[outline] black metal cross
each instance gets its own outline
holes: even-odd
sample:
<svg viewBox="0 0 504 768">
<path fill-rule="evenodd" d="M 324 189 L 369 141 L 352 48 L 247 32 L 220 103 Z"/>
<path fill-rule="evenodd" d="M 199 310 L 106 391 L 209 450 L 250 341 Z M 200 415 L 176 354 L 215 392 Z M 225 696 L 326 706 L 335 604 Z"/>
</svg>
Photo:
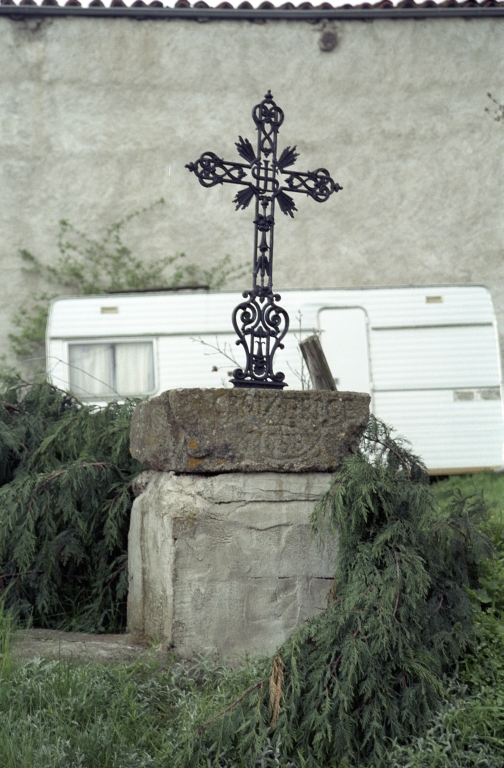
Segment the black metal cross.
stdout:
<svg viewBox="0 0 504 768">
<path fill-rule="evenodd" d="M 255 227 L 252 289 L 241 294 L 247 301 L 240 303 L 233 312 L 232 321 L 238 337 L 236 344 L 243 346 L 247 357 L 244 369 L 236 369 L 231 380 L 235 387 L 282 388 L 286 386 L 284 373 L 273 371 L 273 358 L 277 349 L 283 349 L 282 341 L 288 330 L 289 320 L 287 312 L 276 303 L 282 296 L 273 292 L 273 251 L 275 202 L 283 213 L 292 217 L 297 209 L 290 193 L 304 193 L 318 202 L 325 202 L 333 192 L 343 189 L 330 176 L 324 167 L 307 173 L 285 170 L 294 164 L 298 156 L 295 147 L 286 147 L 277 160 L 277 136 L 284 119 L 284 112 L 274 101 L 269 90 L 263 101 L 253 108 L 252 115 L 258 134 L 257 153 L 249 141 L 240 136 L 236 146 L 239 154 L 246 162 L 226 162 L 212 152 L 206 152 L 194 163 L 190 163 L 185 166 L 195 174 L 203 186 L 210 187 L 225 183 L 237 184 L 244 187 L 235 195 L 236 210 L 247 208 L 255 196 Z"/>
</svg>

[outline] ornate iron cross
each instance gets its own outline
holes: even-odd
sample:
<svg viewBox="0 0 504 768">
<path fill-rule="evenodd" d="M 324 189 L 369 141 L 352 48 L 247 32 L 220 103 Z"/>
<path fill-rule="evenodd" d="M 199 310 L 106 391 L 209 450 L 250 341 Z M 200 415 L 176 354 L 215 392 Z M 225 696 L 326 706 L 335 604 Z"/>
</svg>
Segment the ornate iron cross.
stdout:
<svg viewBox="0 0 504 768">
<path fill-rule="evenodd" d="M 241 302 L 235 309 L 232 316 L 233 325 L 238 337 L 236 344 L 243 346 L 246 354 L 246 363 L 243 369 L 234 369 L 231 381 L 235 387 L 282 388 L 286 385 L 284 372 L 273 372 L 273 358 L 277 349 L 283 349 L 282 341 L 288 330 L 289 320 L 287 312 L 276 303 L 282 296 L 273 292 L 273 251 L 275 202 L 283 213 L 292 217 L 297 209 L 293 198 L 286 192 L 306 194 L 318 202 L 325 202 L 333 192 L 343 189 L 330 176 L 324 167 L 307 173 L 285 170 L 294 164 L 298 156 L 295 147 L 286 147 L 277 160 L 277 136 L 284 119 L 284 113 L 274 100 L 269 90 L 263 101 L 254 107 L 252 115 L 258 134 L 257 153 L 249 141 L 240 136 L 236 146 L 239 154 L 245 162 L 226 162 L 212 152 L 206 152 L 194 163 L 190 163 L 185 166 L 197 176 L 201 185 L 208 188 L 224 182 L 244 186 L 235 196 L 236 210 L 247 208 L 255 196 L 255 228 L 252 279 L 252 289 L 241 294 L 247 301 Z"/>
</svg>

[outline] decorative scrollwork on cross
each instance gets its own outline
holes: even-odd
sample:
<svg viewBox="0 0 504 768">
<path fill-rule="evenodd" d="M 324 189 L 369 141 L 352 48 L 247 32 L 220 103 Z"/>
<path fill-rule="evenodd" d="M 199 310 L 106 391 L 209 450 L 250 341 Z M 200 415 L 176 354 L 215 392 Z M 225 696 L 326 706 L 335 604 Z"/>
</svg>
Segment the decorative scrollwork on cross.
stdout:
<svg viewBox="0 0 504 768">
<path fill-rule="evenodd" d="M 235 387 L 282 388 L 286 386 L 284 373 L 273 371 L 273 357 L 278 349 L 283 349 L 282 341 L 288 331 L 289 319 L 287 312 L 276 303 L 281 297 L 273 292 L 273 265 L 274 215 L 276 202 L 281 212 L 292 217 L 297 209 L 291 193 L 304 193 L 318 202 L 325 202 L 332 193 L 343 189 L 331 177 L 326 169 L 322 168 L 307 173 L 288 170 L 297 161 L 296 147 L 286 147 L 277 160 L 277 136 L 284 119 L 284 112 L 273 100 L 270 90 L 263 101 L 254 107 L 252 114 L 258 135 L 256 152 L 249 141 L 240 136 L 236 146 L 239 155 L 245 162 L 227 162 L 211 152 L 204 152 L 196 162 L 186 165 L 204 187 L 212 187 L 218 184 L 229 183 L 242 186 L 233 199 L 237 210 L 247 208 L 255 197 L 254 242 L 252 277 L 252 289 L 244 292 L 243 297 L 248 300 L 239 304 L 233 312 L 232 321 L 238 336 L 237 344 L 245 348 L 246 362 L 243 369 L 236 369 L 231 380 Z"/>
</svg>

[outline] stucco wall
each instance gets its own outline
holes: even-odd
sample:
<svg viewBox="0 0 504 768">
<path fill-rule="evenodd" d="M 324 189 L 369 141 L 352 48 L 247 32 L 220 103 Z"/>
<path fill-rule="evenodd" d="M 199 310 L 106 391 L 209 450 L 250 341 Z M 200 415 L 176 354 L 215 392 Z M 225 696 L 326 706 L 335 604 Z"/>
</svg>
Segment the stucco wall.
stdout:
<svg viewBox="0 0 504 768">
<path fill-rule="evenodd" d="M 251 22 L 136 21 L 128 19 L 66 19 L 19 21 L 0 18 L 0 259 L 0 353 L 5 351 L 11 313 L 37 285 L 20 273 L 17 250 L 26 247 L 48 263 L 55 258 L 58 220 L 64 217 L 91 233 L 163 195 L 167 204 L 132 224 L 128 240 L 138 254 L 147 257 L 181 251 L 205 266 L 228 252 L 237 263 L 251 259 L 252 210 L 233 212 L 233 186 L 205 190 L 183 166 L 206 149 L 233 160 L 238 133 L 253 140 L 254 132 L 250 112 L 269 87 L 286 114 L 279 145 L 298 144 L 300 170 L 325 166 L 345 189 L 322 205 L 300 198 L 294 221 L 277 213 L 275 288 L 458 282 L 479 282 L 490 286 L 504 333 L 504 193 L 503 160 L 504 127 L 486 113 L 488 91 L 504 101 L 504 19 L 338 22 L 339 45 L 330 53 L 319 50 L 320 24 L 287 21 Z"/>
</svg>

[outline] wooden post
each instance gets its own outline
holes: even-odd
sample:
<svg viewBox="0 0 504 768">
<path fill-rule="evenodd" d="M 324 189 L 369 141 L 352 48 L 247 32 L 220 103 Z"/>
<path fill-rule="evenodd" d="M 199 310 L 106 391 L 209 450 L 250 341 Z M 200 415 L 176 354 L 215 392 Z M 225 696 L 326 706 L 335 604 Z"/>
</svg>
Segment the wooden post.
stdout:
<svg viewBox="0 0 504 768">
<path fill-rule="evenodd" d="M 314 390 L 332 390 L 336 392 L 337 388 L 326 358 L 318 335 L 312 335 L 299 343 L 302 354 L 308 368 Z"/>
</svg>

